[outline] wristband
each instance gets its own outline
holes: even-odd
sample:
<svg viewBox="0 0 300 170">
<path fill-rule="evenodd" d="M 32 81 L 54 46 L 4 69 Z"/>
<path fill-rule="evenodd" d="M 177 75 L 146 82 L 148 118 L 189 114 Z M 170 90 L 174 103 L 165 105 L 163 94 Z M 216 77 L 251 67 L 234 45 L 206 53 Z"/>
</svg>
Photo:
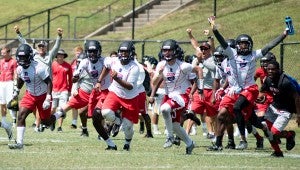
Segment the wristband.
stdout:
<svg viewBox="0 0 300 170">
<path fill-rule="evenodd" d="M 204 79 L 197 79 L 197 86 L 200 91 L 200 89 L 203 90 L 204 88 Z"/>
<path fill-rule="evenodd" d="M 47 93 L 46 100 L 51 100 L 51 96 L 52 95 L 48 94 Z"/>
</svg>

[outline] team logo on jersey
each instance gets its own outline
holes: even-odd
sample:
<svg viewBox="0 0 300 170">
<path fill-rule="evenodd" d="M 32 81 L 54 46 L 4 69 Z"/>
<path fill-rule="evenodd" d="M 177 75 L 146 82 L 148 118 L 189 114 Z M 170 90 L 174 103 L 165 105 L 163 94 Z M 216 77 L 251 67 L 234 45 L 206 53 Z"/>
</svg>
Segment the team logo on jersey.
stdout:
<svg viewBox="0 0 300 170">
<path fill-rule="evenodd" d="M 166 74 L 166 77 L 169 82 L 171 82 L 175 80 L 175 73 L 171 72 L 170 72 Z"/>
<path fill-rule="evenodd" d="M 27 72 L 24 72 L 24 78 L 23 76 L 24 82 L 29 83 L 31 82 L 30 77 L 29 77 Z"/>
<path fill-rule="evenodd" d="M 97 70 L 91 70 L 90 73 L 92 78 L 98 78 L 98 74 L 99 75 Z"/>
</svg>

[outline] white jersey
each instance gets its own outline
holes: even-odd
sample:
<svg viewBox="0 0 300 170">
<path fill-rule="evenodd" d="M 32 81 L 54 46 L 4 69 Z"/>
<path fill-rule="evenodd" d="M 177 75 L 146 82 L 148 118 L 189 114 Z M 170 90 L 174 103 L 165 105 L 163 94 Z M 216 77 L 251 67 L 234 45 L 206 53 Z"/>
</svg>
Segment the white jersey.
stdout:
<svg viewBox="0 0 300 170">
<path fill-rule="evenodd" d="M 224 82 L 226 79 L 227 78 L 229 85 L 229 87 L 236 86 L 237 86 L 237 83 L 235 77 L 232 73 L 231 69 L 232 69 L 230 65 L 229 64 L 228 60 L 227 58 L 222 61 L 224 62 L 222 62 L 220 67 L 216 67 L 216 77 L 214 78 L 218 79 L 222 79 Z"/>
<path fill-rule="evenodd" d="M 261 50 L 251 51 L 253 52 L 246 56 L 238 55 L 236 50 L 231 48 L 229 46 L 224 50 L 224 54 L 228 56 L 228 61 L 230 66 L 230 70 L 225 70 L 232 75 L 237 82 L 237 86 L 238 86 L 244 89 L 252 85 L 256 84 L 254 77 L 256 69 L 256 62 L 259 58 L 263 57 Z"/>
<path fill-rule="evenodd" d="M 145 71 L 143 65 L 141 64 L 136 60 L 134 60 L 137 65 L 138 65 L 140 74 L 139 75 L 137 83 L 138 93 L 146 92 L 145 91 L 145 87 L 144 89 L 143 83 L 145 79 Z"/>
<path fill-rule="evenodd" d="M 109 62 L 106 63 L 106 67 L 117 72 L 118 74 L 118 78 L 123 80 L 129 83 L 133 86 L 133 90 L 129 90 L 120 85 L 119 83 L 114 80 L 112 82 L 110 86 L 109 87 L 109 91 L 111 91 L 115 93 L 118 97 L 125 99 L 131 99 L 137 96 L 138 96 L 139 93 L 137 89 L 137 83 L 139 75 L 139 68 L 137 64 L 133 61 L 131 61 L 126 65 L 122 65 L 120 61 L 117 57 L 112 57 L 114 58 L 110 58 Z"/>
<path fill-rule="evenodd" d="M 171 96 L 175 94 L 185 94 L 187 89 L 187 88 L 191 87 L 191 84 L 188 78 L 191 74 L 190 74 L 192 71 L 192 65 L 188 63 L 183 62 L 177 59 L 176 58 L 176 62 L 172 65 L 170 65 L 164 60 L 159 62 L 156 68 L 160 68 L 164 67 L 163 72 L 163 78 L 165 82 L 165 91 L 167 95 Z"/>
<path fill-rule="evenodd" d="M 17 69 L 17 73 L 18 77 L 22 79 L 25 83 L 26 87 L 26 89 L 31 95 L 35 96 L 39 96 L 44 94 L 47 93 L 47 84 L 43 81 L 50 75 L 49 72 L 49 67 L 46 65 L 42 63 L 35 61 L 31 61 L 30 66 L 26 69 L 25 70 L 22 66 L 18 66 Z"/>
<path fill-rule="evenodd" d="M 96 63 L 92 63 L 88 58 L 83 59 L 80 63 L 76 70 L 74 71 L 73 75 L 81 77 L 81 74 L 85 74 L 87 73 L 90 80 L 93 86 L 96 84 L 99 77 L 103 68 L 104 68 L 104 62 L 105 58 L 101 57 L 100 57 Z M 104 90 L 108 88 L 110 84 L 110 75 L 108 74 L 103 80 L 101 83 L 101 90 Z"/>
</svg>

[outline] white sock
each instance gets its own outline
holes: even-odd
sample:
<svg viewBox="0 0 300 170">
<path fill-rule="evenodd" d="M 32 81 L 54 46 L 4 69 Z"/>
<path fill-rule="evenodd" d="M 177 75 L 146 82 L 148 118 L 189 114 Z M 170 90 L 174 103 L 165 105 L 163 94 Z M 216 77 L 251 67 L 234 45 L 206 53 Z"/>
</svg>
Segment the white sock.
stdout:
<svg viewBox="0 0 300 170">
<path fill-rule="evenodd" d="M 77 119 L 73 119 L 72 122 L 73 125 L 77 125 Z"/>
<path fill-rule="evenodd" d="M 116 146 L 114 142 L 109 138 L 104 142 L 106 142 L 108 146 Z"/>
<path fill-rule="evenodd" d="M 2 124 L 4 121 L 6 124 L 6 116 L 2 116 L 2 121 L 1 119 Z"/>
<path fill-rule="evenodd" d="M 158 125 L 156 124 L 151 125 L 153 126 L 153 130 L 156 131 L 160 131 L 158 129 Z"/>
<path fill-rule="evenodd" d="M 207 133 L 207 126 L 205 122 L 203 122 L 202 125 L 202 129 L 203 133 Z"/>
<path fill-rule="evenodd" d="M 10 110 L 10 114 L 12 118 L 12 119 L 16 119 L 16 111 Z"/>
<path fill-rule="evenodd" d="M 23 144 L 23 142 L 25 131 L 25 127 L 17 127 L 17 141 L 16 139 L 17 143 Z"/>
</svg>

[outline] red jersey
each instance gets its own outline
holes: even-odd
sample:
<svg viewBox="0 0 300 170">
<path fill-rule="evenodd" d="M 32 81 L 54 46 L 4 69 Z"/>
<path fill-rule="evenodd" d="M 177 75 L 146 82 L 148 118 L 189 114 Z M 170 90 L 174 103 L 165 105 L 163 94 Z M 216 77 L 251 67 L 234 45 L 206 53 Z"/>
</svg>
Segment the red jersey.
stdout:
<svg viewBox="0 0 300 170">
<path fill-rule="evenodd" d="M 11 58 L 9 60 L 1 59 L 0 62 L 0 80 L 1 82 L 8 81 L 13 81 L 14 79 L 14 73 L 17 67 L 17 63 L 15 59 Z"/>
<path fill-rule="evenodd" d="M 55 60 L 52 64 L 53 87 L 53 91 L 56 92 L 66 91 L 71 92 L 72 84 L 72 69 L 70 64 L 66 62 L 64 62 L 61 64 L 60 64 L 56 61 Z"/>
</svg>

